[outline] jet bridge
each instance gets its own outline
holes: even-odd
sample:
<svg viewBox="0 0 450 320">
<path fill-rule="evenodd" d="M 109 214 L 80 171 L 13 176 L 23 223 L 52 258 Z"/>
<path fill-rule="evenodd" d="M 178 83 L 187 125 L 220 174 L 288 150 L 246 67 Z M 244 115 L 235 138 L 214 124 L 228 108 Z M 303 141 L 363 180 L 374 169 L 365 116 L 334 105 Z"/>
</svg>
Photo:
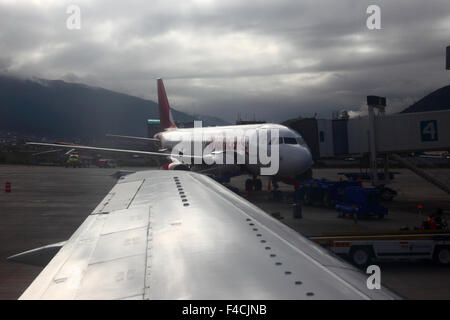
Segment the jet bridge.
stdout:
<svg viewBox="0 0 450 320">
<path fill-rule="evenodd" d="M 376 162 L 377 155 L 384 155 L 387 161 L 389 154 L 395 154 L 396 161 L 400 159 L 399 153 L 450 150 L 450 110 L 428 112 L 393 114 L 385 115 L 386 101 L 383 97 L 369 96 L 367 100 L 369 112 L 368 116 L 346 119 L 300 119 L 291 126 L 305 137 L 314 137 L 306 140 L 316 159 L 340 157 L 355 155 L 370 155 L 371 171 L 374 185 L 386 184 L 386 181 L 378 181 Z M 410 163 L 406 165 L 407 159 L 402 159 L 401 163 L 419 175 L 446 192 L 450 194 L 450 187 L 448 182 L 444 182 Z M 303 122 L 310 122 L 315 121 L 316 125 L 303 126 Z M 387 177 L 388 168 L 386 167 L 384 176 Z M 302 132 L 308 128 L 307 132 Z"/>
<path fill-rule="evenodd" d="M 374 137 L 375 151 L 382 153 L 392 153 L 433 151 L 450 150 L 450 110 L 441 111 L 384 115 L 375 115 L 372 121 L 373 129 L 369 117 L 364 117 L 349 119 L 347 125 L 347 134 L 348 138 L 347 142 L 349 154 L 356 154 L 369 153 L 371 150 L 371 137 Z"/>
</svg>

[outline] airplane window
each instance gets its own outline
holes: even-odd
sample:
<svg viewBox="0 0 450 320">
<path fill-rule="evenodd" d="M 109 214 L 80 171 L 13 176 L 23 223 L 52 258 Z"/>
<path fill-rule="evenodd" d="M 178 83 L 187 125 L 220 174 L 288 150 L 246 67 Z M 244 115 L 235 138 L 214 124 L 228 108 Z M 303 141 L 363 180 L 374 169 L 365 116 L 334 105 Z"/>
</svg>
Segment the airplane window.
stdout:
<svg viewBox="0 0 450 320">
<path fill-rule="evenodd" d="M 303 138 L 301 137 L 297 137 L 296 140 L 297 138 L 297 143 L 303 146 L 306 145 L 306 144 Z"/>
<path fill-rule="evenodd" d="M 287 144 L 297 144 L 297 139 L 295 138 L 289 137 L 285 137 L 284 139 L 284 143 Z"/>
</svg>

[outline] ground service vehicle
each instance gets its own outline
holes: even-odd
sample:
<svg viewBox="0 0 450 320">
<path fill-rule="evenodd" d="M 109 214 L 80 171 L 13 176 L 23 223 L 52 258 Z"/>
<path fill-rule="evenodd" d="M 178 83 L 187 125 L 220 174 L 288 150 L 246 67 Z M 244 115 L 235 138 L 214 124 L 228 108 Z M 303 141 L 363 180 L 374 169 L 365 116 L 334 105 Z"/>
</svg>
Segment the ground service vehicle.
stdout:
<svg viewBox="0 0 450 320">
<path fill-rule="evenodd" d="M 380 200 L 379 191 L 375 188 L 366 188 L 357 186 L 355 187 L 347 187 L 344 191 L 344 200 L 336 205 L 335 208 L 339 213 L 339 217 L 345 217 L 350 216 L 355 219 L 366 218 L 375 216 L 381 219 L 388 213 L 388 209 L 380 205 Z"/>
<path fill-rule="evenodd" d="M 344 198 L 344 194 L 345 188 L 352 186 L 361 186 L 361 182 L 344 180 L 340 181 L 333 181 L 326 179 L 314 179 L 304 183 L 296 192 L 295 197 L 298 200 L 303 200 L 305 205 L 322 205 L 330 208 L 334 208 L 337 203 L 343 202 Z"/>
<path fill-rule="evenodd" d="M 422 259 L 433 260 L 438 263 L 444 265 L 450 265 L 450 229 L 444 229 L 442 230 L 417 230 L 395 231 L 371 232 L 324 233 L 320 236 L 310 237 L 310 240 L 320 244 L 336 254 L 345 257 L 358 267 L 365 267 L 371 264 L 373 260 L 378 259 L 408 260 L 413 259 Z"/>
</svg>

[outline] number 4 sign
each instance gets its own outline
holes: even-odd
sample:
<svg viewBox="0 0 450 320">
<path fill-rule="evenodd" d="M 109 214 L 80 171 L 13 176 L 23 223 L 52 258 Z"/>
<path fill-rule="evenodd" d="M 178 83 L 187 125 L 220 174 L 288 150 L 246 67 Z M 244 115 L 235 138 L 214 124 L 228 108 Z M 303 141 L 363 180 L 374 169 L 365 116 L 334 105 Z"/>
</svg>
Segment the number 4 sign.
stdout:
<svg viewBox="0 0 450 320">
<path fill-rule="evenodd" d="M 428 120 L 426 121 L 422 121 L 420 122 L 421 136 L 421 141 L 424 142 L 434 141 L 438 141 L 438 134 L 437 121 L 435 120 Z"/>
</svg>

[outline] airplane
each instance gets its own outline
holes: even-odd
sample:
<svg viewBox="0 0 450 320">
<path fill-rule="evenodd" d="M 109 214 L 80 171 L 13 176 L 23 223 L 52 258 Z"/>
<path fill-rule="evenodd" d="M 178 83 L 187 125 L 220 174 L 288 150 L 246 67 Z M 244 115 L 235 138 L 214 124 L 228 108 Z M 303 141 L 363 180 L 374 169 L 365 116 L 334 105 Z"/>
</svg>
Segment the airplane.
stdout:
<svg viewBox="0 0 450 320">
<path fill-rule="evenodd" d="M 257 159 L 257 163 L 250 163 L 248 154 L 249 140 L 254 139 L 264 133 L 276 130 L 278 134 L 278 141 L 272 141 L 268 136 L 266 148 L 270 149 L 270 144 L 277 144 L 279 151 L 278 164 L 278 170 L 270 176 L 275 189 L 278 181 L 294 184 L 298 181 L 311 179 L 312 175 L 311 167 L 313 163 L 311 152 L 301 136 L 295 131 L 285 126 L 277 124 L 260 124 L 191 128 L 177 128 L 173 120 L 165 88 L 162 79 L 157 79 L 158 99 L 160 118 L 161 131 L 152 138 L 113 135 L 109 136 L 140 140 L 157 141 L 164 151 L 171 151 L 183 142 L 189 140 L 188 144 L 183 145 L 188 148 L 182 148 L 176 153 L 142 151 L 70 145 L 71 148 L 134 153 L 168 157 L 168 162 L 160 169 L 171 170 L 187 170 L 222 177 L 229 177 L 247 173 L 253 178 L 246 181 L 246 189 L 261 190 L 262 184 L 258 177 L 261 173 L 261 169 L 268 166 Z M 216 161 L 212 164 L 207 164 L 203 161 L 193 161 L 197 157 L 192 154 L 192 145 L 198 142 L 202 149 L 215 143 L 214 138 L 225 136 L 234 143 L 234 152 L 236 157 L 241 157 L 245 163 L 217 164 L 221 161 Z M 212 152 L 205 154 L 200 154 L 197 158 L 217 160 L 224 157 L 225 152 Z M 68 147 L 63 145 L 45 143 L 29 142 L 26 144 L 60 147 Z M 238 140 L 243 142 L 243 150 L 237 150 L 236 145 Z M 222 147 L 224 151 L 227 146 Z"/>
<path fill-rule="evenodd" d="M 132 299 L 145 300 L 176 299 L 227 300 L 294 299 L 398 299 L 398 295 L 383 286 L 373 291 L 367 285 L 367 275 L 291 229 L 213 179 L 201 173 L 179 169 L 186 165 L 182 160 L 190 154 L 162 154 L 172 160 L 166 170 L 124 171 L 117 173 L 118 182 L 68 240 L 14 255 L 8 258 L 12 262 L 26 263 L 45 267 L 19 299 Z M 310 169 L 311 162 L 309 150 L 296 132 L 278 125 L 268 125 L 281 130 L 280 141 L 285 142 L 280 148 L 280 176 L 301 174 Z M 171 147 L 181 136 L 193 133 L 186 129 L 177 129 L 170 118 L 170 112 L 161 79 L 158 83 L 159 101 L 163 131 L 157 138 L 163 146 Z M 125 150 L 81 146 L 82 149 L 129 152 Z M 154 155 L 163 153 L 131 150 L 132 153 Z M 220 133 L 225 128 L 218 127 L 204 130 L 215 130 Z"/>
<path fill-rule="evenodd" d="M 68 240 L 8 257 L 10 261 L 45 267 L 19 299 L 82 299 L 109 299 L 164 300 L 168 299 L 199 300 L 334 299 L 399 299 L 398 295 L 383 286 L 378 289 L 368 289 L 368 276 L 298 233 L 209 177 L 195 172 L 163 170 L 145 170 L 120 176 L 117 183 Z"/>
</svg>

